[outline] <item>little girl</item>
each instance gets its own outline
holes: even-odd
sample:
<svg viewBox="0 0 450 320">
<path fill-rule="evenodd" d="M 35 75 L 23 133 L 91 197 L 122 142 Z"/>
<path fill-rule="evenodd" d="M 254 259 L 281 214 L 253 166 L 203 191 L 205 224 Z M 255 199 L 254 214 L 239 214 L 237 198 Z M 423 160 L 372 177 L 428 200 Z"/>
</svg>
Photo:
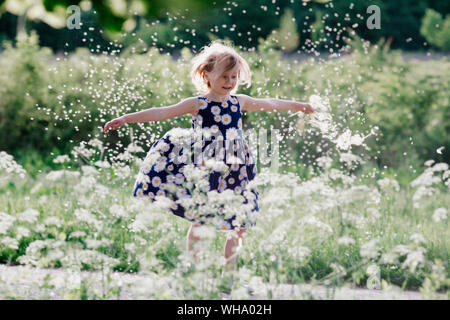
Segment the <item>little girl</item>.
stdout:
<svg viewBox="0 0 450 320">
<path fill-rule="evenodd" d="M 132 123 L 164 120 L 188 114 L 192 114 L 192 128 L 200 127 L 222 135 L 226 139 L 238 137 L 245 147 L 244 160 L 243 164 L 233 164 L 229 174 L 224 178 L 214 175 L 209 176 L 210 190 L 216 190 L 220 192 L 227 188 L 242 194 L 246 186 L 256 176 L 257 168 L 247 143 L 242 135 L 242 124 L 241 111 L 295 110 L 310 113 L 314 112 L 310 104 L 278 99 L 258 99 L 242 94 L 235 94 L 239 84 L 251 84 L 251 72 L 247 63 L 233 48 L 216 41 L 204 48 L 193 60 L 191 75 L 193 83 L 201 95 L 188 98 L 174 105 L 165 107 L 153 108 L 138 112 L 123 115 L 106 123 L 104 130 L 105 134 L 109 128 L 117 129 L 126 123 Z M 163 163 L 154 164 L 151 168 L 141 168 L 140 172 L 147 175 L 149 183 L 136 181 L 133 192 L 133 196 L 138 197 L 146 196 L 152 198 L 158 195 L 166 195 L 165 183 L 169 181 L 177 183 L 183 181 L 183 163 L 177 165 L 171 161 L 169 155 L 174 146 L 167 133 L 164 137 L 155 142 L 150 149 L 149 153 L 159 144 L 163 141 L 165 147 L 163 151 Z M 202 224 L 180 205 L 171 208 L 172 213 L 192 222 L 187 237 L 187 250 L 190 255 L 200 238 L 196 231 Z M 248 225 L 243 225 L 237 232 L 237 237 L 232 238 L 228 237 L 225 246 L 225 256 L 227 268 L 235 269 L 236 263 L 235 248 L 242 243 L 242 237 Z M 233 217 L 223 221 L 220 226 L 221 231 L 234 229 Z M 259 211 L 257 190 L 252 190 L 253 211 Z M 164 170 L 154 167 L 163 165 L 171 174 Z M 196 260 L 198 254 L 198 250 L 193 253 Z M 202 149 L 206 147 L 208 143 L 202 143 Z"/>
</svg>

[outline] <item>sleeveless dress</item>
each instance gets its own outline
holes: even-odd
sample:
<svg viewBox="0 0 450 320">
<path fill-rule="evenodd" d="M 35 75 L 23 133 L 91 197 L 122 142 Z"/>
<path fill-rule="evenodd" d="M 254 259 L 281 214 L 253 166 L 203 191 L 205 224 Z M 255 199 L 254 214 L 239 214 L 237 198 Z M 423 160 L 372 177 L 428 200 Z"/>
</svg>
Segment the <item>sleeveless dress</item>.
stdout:
<svg viewBox="0 0 450 320">
<path fill-rule="evenodd" d="M 192 130 L 200 129 L 210 133 L 211 139 L 202 139 L 201 144 L 202 154 L 208 153 L 209 158 L 220 159 L 231 169 L 226 176 L 221 176 L 220 172 L 212 171 L 209 175 L 209 184 L 208 191 L 215 190 L 220 193 L 226 189 L 230 189 L 244 196 L 245 200 L 243 204 L 252 203 L 251 213 L 253 218 L 244 223 L 240 228 L 245 228 L 256 225 L 256 218 L 254 214 L 259 210 L 258 200 L 260 196 L 256 188 L 247 189 L 247 184 L 254 179 L 257 173 L 257 167 L 247 142 L 242 133 L 242 118 L 240 105 L 236 96 L 232 96 L 225 102 L 219 102 L 213 101 L 204 96 L 198 96 L 199 110 L 197 116 L 192 116 Z M 152 145 L 148 152 L 147 157 L 153 153 L 157 147 L 161 156 L 156 163 L 149 165 L 142 164 L 138 177 L 134 185 L 133 196 L 139 198 L 153 199 L 157 196 L 169 196 L 167 183 L 171 182 L 179 185 L 186 180 L 183 174 L 185 163 L 176 162 L 172 151 L 175 152 L 176 142 L 171 141 L 174 132 L 172 128 Z M 203 225 L 204 222 L 185 210 L 181 204 L 175 203 L 169 208 L 173 214 L 193 222 Z M 236 151 L 241 146 L 240 162 L 229 163 L 225 162 L 225 153 L 228 155 L 230 145 Z M 219 224 L 215 224 L 218 230 L 230 230 L 234 228 L 233 221 L 237 215 L 227 219 L 223 218 Z M 181 193 L 170 193 L 170 198 L 175 201 L 182 197 L 188 197 L 192 194 L 185 188 Z M 211 148 L 210 144 L 217 139 L 232 140 L 223 142 L 224 148 Z M 215 216 L 220 216 L 224 214 L 220 209 Z M 197 163 L 192 155 L 191 160 L 194 165 Z M 195 141 L 191 141 L 191 148 Z M 143 181 L 142 176 L 146 176 Z"/>
</svg>

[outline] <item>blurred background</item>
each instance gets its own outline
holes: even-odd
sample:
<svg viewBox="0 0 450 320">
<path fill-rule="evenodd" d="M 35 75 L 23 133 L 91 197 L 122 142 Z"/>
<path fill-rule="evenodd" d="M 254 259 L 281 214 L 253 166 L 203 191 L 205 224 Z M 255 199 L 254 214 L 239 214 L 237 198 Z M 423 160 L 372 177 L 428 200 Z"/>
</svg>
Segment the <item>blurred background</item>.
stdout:
<svg viewBox="0 0 450 320">
<path fill-rule="evenodd" d="M 217 1 L 201 0 L 132 0 L 87 1 L 51 0 L 0 0 L 0 149 L 12 154 L 30 173 L 59 166 L 51 161 L 58 155 L 67 154 L 82 141 L 97 138 L 105 140 L 107 146 L 124 147 L 132 141 L 139 142 L 145 150 L 154 139 L 173 126 L 189 127 L 190 118 L 184 117 L 155 124 L 137 124 L 106 136 L 100 131 L 105 122 L 116 116 L 154 106 L 167 105 L 196 94 L 188 76 L 189 60 L 200 48 L 216 38 L 232 42 L 250 62 L 253 73 L 253 85 L 240 91 L 253 96 L 305 100 L 313 93 L 329 98 L 334 116 L 353 131 L 367 134 L 374 125 L 379 128 L 380 135 L 367 142 L 371 150 L 362 150 L 376 166 L 411 169 L 429 159 L 449 162 L 450 134 L 449 80 L 450 18 L 450 2 L 429 0 L 401 0 L 397 1 L 363 0 L 357 1 L 339 0 L 327 1 L 269 0 Z M 313 165 L 313 160 L 328 148 L 318 135 L 308 140 L 290 141 L 282 145 L 284 170 L 300 172 L 294 164 L 300 160 L 306 165 Z M 245 128 L 257 123 L 267 128 L 276 127 L 287 134 L 294 126 L 277 114 L 244 113 Z M 98 154 L 98 159 L 113 156 L 118 150 Z"/>
</svg>

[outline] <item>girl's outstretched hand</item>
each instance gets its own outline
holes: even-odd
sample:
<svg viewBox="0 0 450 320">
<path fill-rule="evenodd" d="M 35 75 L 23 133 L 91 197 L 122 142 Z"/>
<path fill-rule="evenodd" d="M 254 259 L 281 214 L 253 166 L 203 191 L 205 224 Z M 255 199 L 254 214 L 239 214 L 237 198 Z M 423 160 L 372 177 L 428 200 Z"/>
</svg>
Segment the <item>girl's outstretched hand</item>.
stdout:
<svg viewBox="0 0 450 320">
<path fill-rule="evenodd" d="M 301 114 L 305 115 L 316 112 L 316 110 L 312 108 L 311 104 L 307 103 L 300 103 L 296 109 L 298 112 L 295 113 L 287 117 L 290 117 Z"/>
<path fill-rule="evenodd" d="M 303 106 L 304 110 L 299 110 L 305 113 L 306 114 L 314 113 L 315 111 L 310 104 L 306 103 L 302 103 L 302 108 Z"/>
<path fill-rule="evenodd" d="M 110 121 L 105 124 L 104 129 L 104 133 L 106 133 L 107 132 L 109 128 L 111 128 L 115 130 L 119 128 L 126 123 L 127 123 L 124 117 L 123 116 L 118 118 L 117 118 Z"/>
</svg>

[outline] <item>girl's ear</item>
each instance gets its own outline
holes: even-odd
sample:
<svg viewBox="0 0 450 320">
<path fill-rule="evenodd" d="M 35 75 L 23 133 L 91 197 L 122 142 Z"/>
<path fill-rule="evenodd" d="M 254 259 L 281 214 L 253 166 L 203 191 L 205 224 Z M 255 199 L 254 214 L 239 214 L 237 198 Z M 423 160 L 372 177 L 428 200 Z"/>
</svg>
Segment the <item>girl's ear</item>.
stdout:
<svg viewBox="0 0 450 320">
<path fill-rule="evenodd" d="M 203 71 L 202 76 L 204 80 L 209 81 L 208 74 L 207 76 L 207 71 Z"/>
<path fill-rule="evenodd" d="M 204 83 L 206 83 L 209 89 L 210 85 L 210 82 L 208 73 L 205 69 L 202 73 L 202 77 L 204 81 Z"/>
</svg>

